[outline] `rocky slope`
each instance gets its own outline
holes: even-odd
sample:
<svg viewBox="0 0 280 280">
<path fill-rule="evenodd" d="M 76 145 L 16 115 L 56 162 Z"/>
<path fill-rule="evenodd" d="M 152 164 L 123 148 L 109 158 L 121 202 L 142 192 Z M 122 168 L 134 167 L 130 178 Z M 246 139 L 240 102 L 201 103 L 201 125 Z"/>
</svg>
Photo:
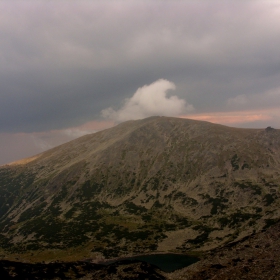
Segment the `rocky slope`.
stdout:
<svg viewBox="0 0 280 280">
<path fill-rule="evenodd" d="M 82 137 L 29 159 L 2 166 L 0 170 L 0 236 L 1 256 L 26 260 L 77 260 L 85 258 L 100 259 L 147 252 L 183 252 L 209 250 L 261 231 L 280 217 L 280 190 L 279 186 L 280 170 L 280 131 L 272 128 L 260 129 L 237 129 L 199 121 L 161 117 L 153 117 L 147 119 L 123 123 L 113 128 Z"/>
<path fill-rule="evenodd" d="M 276 224 L 265 230 L 259 233 L 249 236 L 238 242 L 231 243 L 224 247 L 215 249 L 205 255 L 205 258 L 201 261 L 193 265 L 168 275 L 168 279 L 189 280 L 196 280 L 213 279 L 217 280 L 234 279 L 255 279 L 280 279 L 280 223 L 279 220 Z"/>
</svg>

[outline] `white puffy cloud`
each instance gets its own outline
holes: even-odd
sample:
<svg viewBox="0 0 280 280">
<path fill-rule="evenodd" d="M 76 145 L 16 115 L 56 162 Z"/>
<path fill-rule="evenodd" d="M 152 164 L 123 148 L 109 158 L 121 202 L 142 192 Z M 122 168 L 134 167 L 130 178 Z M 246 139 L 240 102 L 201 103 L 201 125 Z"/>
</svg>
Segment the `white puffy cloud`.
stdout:
<svg viewBox="0 0 280 280">
<path fill-rule="evenodd" d="M 139 119 L 147 117 L 156 115 L 173 116 L 179 116 L 185 114 L 194 110 L 193 106 L 187 103 L 184 99 L 180 99 L 175 95 L 168 96 L 167 90 L 176 90 L 175 84 L 167 80 L 160 79 L 149 85 L 146 85 L 138 89 L 131 98 L 126 99 L 123 106 L 119 110 L 115 110 L 110 107 L 101 111 L 101 113 L 104 118 L 111 119 L 117 122 L 120 122 L 133 119 Z"/>
</svg>

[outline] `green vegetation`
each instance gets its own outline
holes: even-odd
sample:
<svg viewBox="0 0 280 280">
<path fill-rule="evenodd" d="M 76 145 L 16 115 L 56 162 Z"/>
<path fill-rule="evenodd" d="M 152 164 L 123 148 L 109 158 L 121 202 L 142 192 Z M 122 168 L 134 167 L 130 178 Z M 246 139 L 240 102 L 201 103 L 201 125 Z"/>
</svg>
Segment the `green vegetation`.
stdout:
<svg viewBox="0 0 280 280">
<path fill-rule="evenodd" d="M 94 198 L 96 194 L 100 193 L 100 192 L 104 186 L 101 184 L 94 182 L 90 182 L 92 181 L 88 180 L 84 182 L 79 189 L 79 192 L 78 196 L 83 200 L 90 200 Z"/>
<path fill-rule="evenodd" d="M 260 207 L 255 207 L 256 214 L 257 213 L 258 213 L 262 212 L 262 208 Z"/>
<path fill-rule="evenodd" d="M 246 162 L 242 165 L 241 169 L 243 170 L 247 168 L 248 169 L 250 169 L 250 167 Z"/>
<path fill-rule="evenodd" d="M 273 195 L 271 194 L 266 194 L 263 199 L 264 203 L 265 201 L 265 206 L 268 206 L 273 203 L 275 199 Z"/>
<path fill-rule="evenodd" d="M 278 222 L 279 222 L 279 219 L 265 219 L 265 223 L 266 223 L 264 227 L 264 229 L 268 228 Z"/>
<path fill-rule="evenodd" d="M 190 239 L 186 240 L 184 244 L 181 246 L 176 248 L 184 251 L 184 248 L 188 247 L 190 245 L 194 245 L 196 249 L 197 248 L 198 248 L 202 245 L 209 240 L 209 234 L 216 228 L 212 228 L 207 226 L 203 224 L 199 224 L 195 226 L 194 225 L 193 229 L 199 231 L 199 233 L 194 239 Z"/>
<path fill-rule="evenodd" d="M 216 198 L 209 198 L 209 203 L 212 203 L 213 206 L 212 207 L 211 212 L 210 210 L 211 215 L 217 214 L 219 209 L 221 211 L 222 211 L 226 208 L 227 208 L 229 207 L 225 204 L 224 203 L 228 202 L 228 199 L 220 197 Z"/>
<path fill-rule="evenodd" d="M 209 232 L 204 232 L 202 233 L 195 238 L 193 239 L 188 240 L 188 243 L 197 245 L 200 244 L 201 244 L 207 241 L 208 240 Z"/>
<path fill-rule="evenodd" d="M 147 209 L 145 207 L 136 205 L 134 203 L 130 202 L 125 202 L 124 205 L 127 212 L 131 214 L 139 214 L 143 212 L 147 212 Z"/>
<path fill-rule="evenodd" d="M 160 182 L 158 177 L 154 177 L 153 179 L 152 177 L 149 183 L 152 185 L 152 190 L 157 190 L 159 187 Z"/>
<path fill-rule="evenodd" d="M 236 154 L 232 157 L 231 162 L 231 163 L 233 170 L 234 171 L 235 171 L 239 169 L 239 163 L 238 165 L 239 161 L 237 154 Z"/>
<path fill-rule="evenodd" d="M 4 249 L 8 249 L 11 248 L 12 244 L 10 243 L 11 239 L 12 238 L 8 238 L 2 234 L 0 234 L 0 247 Z"/>
<path fill-rule="evenodd" d="M 44 210 L 44 206 L 45 208 L 47 204 L 48 203 L 44 202 L 34 207 L 29 208 L 23 212 L 18 220 L 18 223 L 28 220 L 29 220 L 35 217 L 40 216 L 40 215 Z"/>
<path fill-rule="evenodd" d="M 240 182 L 234 182 L 234 187 L 238 187 L 244 190 L 248 190 L 253 192 L 251 193 L 254 195 L 260 195 L 262 194 L 262 190 L 261 187 L 249 181 L 244 181 Z"/>
<path fill-rule="evenodd" d="M 35 175 L 30 172 L 23 173 L 19 173 L 15 170 L 7 168 L 1 168 L 0 171 L 0 220 L 4 218 L 6 213 L 12 207 L 21 204 L 24 199 L 28 197 L 30 203 L 34 201 L 37 197 L 36 193 L 36 189 L 31 190 L 30 187 L 34 181 Z"/>
<path fill-rule="evenodd" d="M 198 204 L 197 200 L 196 200 L 193 198 L 189 197 L 184 193 L 179 191 L 178 193 L 177 191 L 173 197 L 174 200 L 178 200 L 180 199 L 184 205 L 187 205 L 194 206 Z"/>
<path fill-rule="evenodd" d="M 215 197 L 217 198 L 210 197 L 210 195 L 208 194 L 200 194 L 201 197 L 206 200 L 204 203 L 205 205 L 210 204 L 212 204 L 212 207 L 210 211 L 211 215 L 213 215 L 217 214 L 221 212 L 225 209 L 229 207 L 228 206 L 226 203 L 228 202 L 228 199 L 221 196 Z M 220 193 L 223 194 L 223 192 Z"/>
<path fill-rule="evenodd" d="M 259 214 L 243 213 L 240 211 L 236 211 L 238 212 L 233 213 L 230 215 L 219 218 L 218 221 L 223 229 L 225 227 L 227 226 L 231 228 L 233 228 L 237 227 L 242 223 L 247 221 L 250 220 L 251 225 L 255 224 L 256 220 L 261 218 L 261 215 Z"/>
</svg>

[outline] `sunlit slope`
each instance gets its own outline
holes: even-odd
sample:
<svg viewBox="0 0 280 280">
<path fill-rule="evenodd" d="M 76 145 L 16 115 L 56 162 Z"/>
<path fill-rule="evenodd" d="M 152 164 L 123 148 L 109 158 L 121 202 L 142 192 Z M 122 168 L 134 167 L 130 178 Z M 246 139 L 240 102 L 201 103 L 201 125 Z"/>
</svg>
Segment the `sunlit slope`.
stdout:
<svg viewBox="0 0 280 280">
<path fill-rule="evenodd" d="M 0 167 L 0 178 L 1 245 L 6 255 L 20 252 L 37 257 L 52 258 L 51 251 L 56 251 L 58 258 L 71 258 L 103 256 L 108 257 L 152 251 L 171 251 L 206 250 L 240 238 L 269 225 L 280 216 L 279 208 L 280 146 L 280 131 L 272 128 L 260 129 L 239 129 L 193 120 L 162 117 L 154 117 L 142 120 L 125 122 L 113 128 L 82 137 L 29 159 Z"/>
</svg>

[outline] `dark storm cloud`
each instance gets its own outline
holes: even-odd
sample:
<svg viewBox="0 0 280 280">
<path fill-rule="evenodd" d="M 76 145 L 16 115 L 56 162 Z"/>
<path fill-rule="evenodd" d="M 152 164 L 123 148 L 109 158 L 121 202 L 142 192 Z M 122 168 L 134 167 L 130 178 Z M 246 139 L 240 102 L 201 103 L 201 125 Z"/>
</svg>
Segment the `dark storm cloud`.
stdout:
<svg viewBox="0 0 280 280">
<path fill-rule="evenodd" d="M 176 86 L 176 95 L 193 105 L 198 113 L 206 111 L 229 110 L 238 105 L 238 96 L 245 95 L 250 100 L 261 97 L 265 99 L 268 91 L 278 89 L 280 77 L 280 19 L 280 10 L 277 1 L 134 1 L 128 3 L 124 1 L 109 1 L 104 3 L 100 1 L 2 1 L 0 11 L 0 92 L 1 96 L 0 111 L 0 131 L 9 132 L 30 132 L 64 128 L 78 125 L 90 120 L 99 118 L 101 110 L 112 106 L 116 111 L 121 107 L 125 98 L 131 98 L 138 88 L 162 78 L 173 82 Z M 241 108 L 246 109 L 259 108 L 257 102 L 248 102 Z M 280 106 L 280 101 L 273 97 L 273 106 Z M 268 101 L 266 107 L 272 106 Z"/>
</svg>

